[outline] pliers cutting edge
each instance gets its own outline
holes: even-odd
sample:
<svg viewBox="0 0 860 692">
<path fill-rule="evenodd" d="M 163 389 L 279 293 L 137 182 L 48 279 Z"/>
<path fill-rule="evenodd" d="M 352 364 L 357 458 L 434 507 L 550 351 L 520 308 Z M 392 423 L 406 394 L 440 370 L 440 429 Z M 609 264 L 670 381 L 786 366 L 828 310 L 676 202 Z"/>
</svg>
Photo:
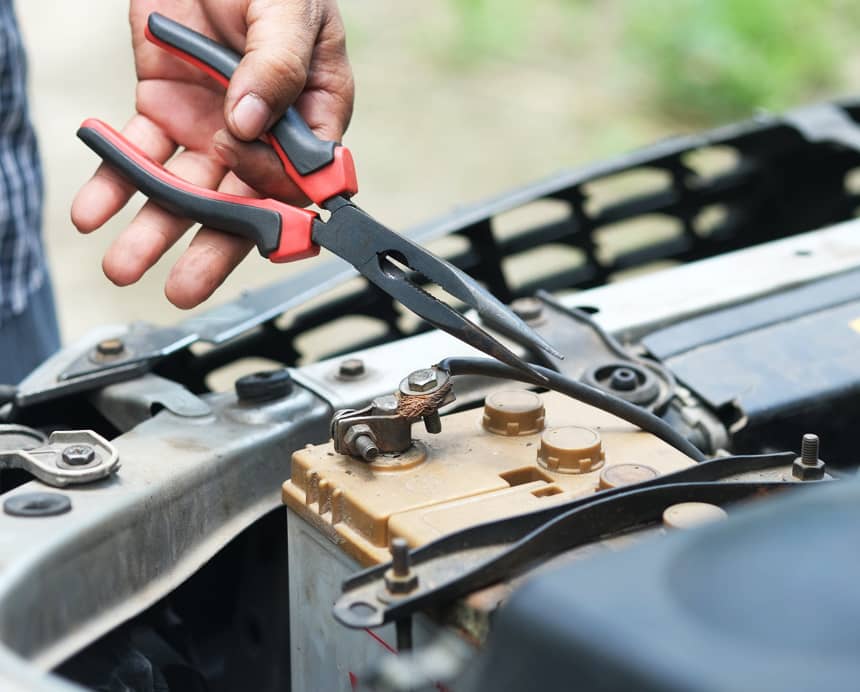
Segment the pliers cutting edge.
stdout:
<svg viewBox="0 0 860 692">
<path fill-rule="evenodd" d="M 315 256 L 321 245 L 350 263 L 367 279 L 429 323 L 485 353 L 528 373 L 538 383 L 546 379 L 504 344 L 411 280 L 410 270 L 439 285 L 443 290 L 477 311 L 484 323 L 530 350 L 541 349 L 559 355 L 545 340 L 468 275 L 402 236 L 385 227 L 349 201 L 358 188 L 350 150 L 336 143 L 319 140 L 294 108 L 289 108 L 265 136 L 279 157 L 287 174 L 310 199 L 331 214 L 325 222 L 315 212 L 272 200 L 231 195 L 199 187 L 172 174 L 108 125 L 96 119 L 84 120 L 77 134 L 91 149 L 153 201 L 173 213 L 218 230 L 247 237 L 255 242 L 260 254 L 274 262 L 285 262 Z M 241 57 L 205 36 L 154 12 L 149 16 L 145 33 L 150 41 L 203 70 L 226 86 Z"/>
</svg>

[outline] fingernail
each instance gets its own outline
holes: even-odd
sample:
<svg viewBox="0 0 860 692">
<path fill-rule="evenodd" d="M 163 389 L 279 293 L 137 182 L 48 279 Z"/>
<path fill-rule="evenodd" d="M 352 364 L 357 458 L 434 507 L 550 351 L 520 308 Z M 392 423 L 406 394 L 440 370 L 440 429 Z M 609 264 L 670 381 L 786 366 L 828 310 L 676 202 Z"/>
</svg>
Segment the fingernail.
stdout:
<svg viewBox="0 0 860 692">
<path fill-rule="evenodd" d="M 234 128 L 243 139 L 252 140 L 259 137 L 271 117 L 271 111 L 263 99 L 253 93 L 248 93 L 242 97 L 234 107 L 231 114 Z"/>
<path fill-rule="evenodd" d="M 214 136 L 213 143 L 213 148 L 216 154 L 228 168 L 235 168 L 238 164 L 238 156 L 234 149 L 225 142 L 221 135 L 221 130 Z"/>
</svg>

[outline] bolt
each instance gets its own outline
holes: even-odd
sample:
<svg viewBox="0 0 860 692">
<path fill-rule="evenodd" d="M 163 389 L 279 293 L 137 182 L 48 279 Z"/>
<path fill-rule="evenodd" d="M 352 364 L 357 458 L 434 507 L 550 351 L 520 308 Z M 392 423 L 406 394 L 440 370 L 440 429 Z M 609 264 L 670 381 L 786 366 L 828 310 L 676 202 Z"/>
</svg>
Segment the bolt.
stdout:
<svg viewBox="0 0 860 692">
<path fill-rule="evenodd" d="M 404 538 L 393 538 L 389 547 L 392 557 L 392 567 L 384 573 L 384 579 L 387 590 L 392 594 L 408 594 L 418 586 L 418 575 L 412 570 L 408 544 Z"/>
<path fill-rule="evenodd" d="M 397 414 L 398 408 L 398 399 L 393 395 L 384 395 L 373 400 L 372 404 L 374 415 L 393 415 Z"/>
<path fill-rule="evenodd" d="M 62 452 L 62 459 L 64 463 L 70 466 L 82 466 L 92 463 L 96 457 L 95 451 L 92 446 L 85 444 L 71 445 L 64 448 Z"/>
<path fill-rule="evenodd" d="M 796 479 L 803 481 L 814 480 L 820 480 L 824 478 L 826 469 L 825 464 L 819 457 L 819 439 L 817 435 L 813 434 L 804 434 L 802 439 L 801 450 L 801 456 L 796 458 L 792 466 L 792 476 Z"/>
<path fill-rule="evenodd" d="M 618 368 L 610 375 L 609 385 L 611 389 L 618 391 L 631 391 L 635 389 L 638 384 L 636 373 L 629 368 Z"/>
<path fill-rule="evenodd" d="M 803 435 L 801 449 L 801 460 L 804 465 L 816 465 L 819 454 L 819 439 L 817 435 L 808 433 Z"/>
<path fill-rule="evenodd" d="M 377 458 L 379 454 L 379 449 L 370 435 L 362 434 L 356 437 L 353 442 L 353 446 L 358 456 L 359 456 L 365 461 L 370 462 Z"/>
<path fill-rule="evenodd" d="M 513 301 L 510 305 L 511 309 L 518 317 L 524 321 L 529 322 L 535 321 L 541 317 L 544 309 L 543 303 L 536 298 L 530 297 L 525 297 Z"/>
<path fill-rule="evenodd" d="M 423 416 L 423 419 L 426 431 L 431 434 L 440 434 L 442 429 L 441 419 L 438 412 L 434 412 Z"/>
<path fill-rule="evenodd" d="M 340 378 L 357 378 L 362 376 L 366 373 L 365 365 L 362 359 L 358 358 L 352 358 L 344 360 L 340 364 L 338 374 Z"/>
<path fill-rule="evenodd" d="M 100 341 L 97 345 L 96 350 L 99 355 L 106 356 L 116 356 L 120 354 L 125 350 L 125 346 L 123 340 L 119 338 L 111 338 Z"/>
<path fill-rule="evenodd" d="M 437 384 L 437 379 L 436 370 L 427 368 L 415 371 L 408 376 L 407 382 L 410 389 L 417 392 L 426 392 L 434 388 Z"/>
<path fill-rule="evenodd" d="M 392 569 L 394 576 L 403 577 L 408 576 L 410 568 L 410 559 L 408 543 L 404 538 L 394 538 L 391 542 L 390 550 L 392 557 Z"/>
</svg>

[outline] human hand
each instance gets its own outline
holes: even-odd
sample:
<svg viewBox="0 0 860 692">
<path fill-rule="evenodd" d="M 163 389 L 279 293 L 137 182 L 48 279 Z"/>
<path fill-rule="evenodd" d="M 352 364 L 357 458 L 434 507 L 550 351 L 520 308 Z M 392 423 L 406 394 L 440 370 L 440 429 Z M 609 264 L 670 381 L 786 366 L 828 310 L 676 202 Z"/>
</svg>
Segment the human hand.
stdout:
<svg viewBox="0 0 860 692">
<path fill-rule="evenodd" d="M 250 196 L 268 196 L 301 203 L 303 196 L 287 177 L 275 152 L 257 139 L 293 103 L 319 138 L 339 141 L 351 117 L 354 92 L 352 75 L 346 54 L 344 30 L 335 0 L 196 0 L 180 3 L 170 0 L 130 0 L 130 20 L 137 78 L 136 113 L 123 129 L 123 135 L 159 162 L 177 175 L 197 185 L 229 193 Z M 202 227 L 170 272 L 165 287 L 166 297 L 179 308 L 191 308 L 208 298 L 253 246 L 247 239 Z M 173 215 L 148 201 L 106 252 L 102 265 L 106 276 L 120 287 L 136 282 L 183 234 L 193 223 Z M 147 41 L 143 33 L 149 13 L 158 12 L 211 37 L 244 55 L 225 92 L 210 76 Z M 72 205 L 72 222 L 84 234 L 97 229 L 118 212 L 136 190 L 103 163 L 79 191 Z"/>
</svg>

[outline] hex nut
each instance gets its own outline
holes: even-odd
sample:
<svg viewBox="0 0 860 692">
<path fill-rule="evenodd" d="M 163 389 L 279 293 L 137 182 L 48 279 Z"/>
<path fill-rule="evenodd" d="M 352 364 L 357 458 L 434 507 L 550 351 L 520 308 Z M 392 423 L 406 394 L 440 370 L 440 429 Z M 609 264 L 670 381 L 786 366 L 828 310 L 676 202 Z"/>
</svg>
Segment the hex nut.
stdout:
<svg viewBox="0 0 860 692">
<path fill-rule="evenodd" d="M 426 392 L 434 388 L 437 384 L 437 376 L 435 370 L 428 368 L 412 372 L 408 377 L 407 382 L 410 389 L 419 392 Z"/>
<path fill-rule="evenodd" d="M 815 465 L 804 463 L 801 458 L 797 458 L 793 463 L 792 468 L 792 475 L 794 479 L 802 481 L 815 480 L 819 480 L 824 479 L 826 467 L 825 462 L 817 458 Z"/>
<path fill-rule="evenodd" d="M 82 466 L 90 464 L 94 462 L 96 458 L 96 454 L 94 449 L 91 445 L 85 444 L 76 444 L 65 447 L 62 452 L 62 459 L 65 464 L 69 466 Z"/>
<path fill-rule="evenodd" d="M 391 594 L 407 594 L 414 590 L 418 585 L 418 575 L 414 571 L 410 570 L 408 574 L 401 576 L 395 575 L 394 570 L 391 568 L 385 572 L 384 577 L 386 588 Z"/>
<path fill-rule="evenodd" d="M 363 457 L 363 455 L 356 445 L 361 437 L 369 438 L 370 441 L 374 443 L 376 442 L 373 432 L 370 426 L 366 424 L 356 424 L 347 428 L 343 435 L 343 447 L 349 451 L 350 455 L 359 456 Z"/>
</svg>

